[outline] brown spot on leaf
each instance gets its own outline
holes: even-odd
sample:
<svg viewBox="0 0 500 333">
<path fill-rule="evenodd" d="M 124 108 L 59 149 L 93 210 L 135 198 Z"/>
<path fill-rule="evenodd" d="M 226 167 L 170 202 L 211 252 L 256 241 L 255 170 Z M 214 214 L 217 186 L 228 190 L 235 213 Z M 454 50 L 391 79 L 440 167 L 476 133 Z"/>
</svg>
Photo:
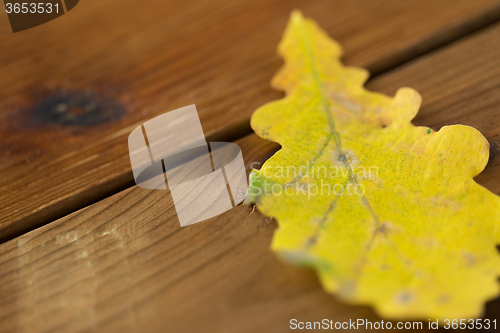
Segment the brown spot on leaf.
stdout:
<svg viewBox="0 0 500 333">
<path fill-rule="evenodd" d="M 438 303 L 443 304 L 448 303 L 450 301 L 450 297 L 449 295 L 443 294 L 444 295 L 440 295 L 437 300 Z"/>
<path fill-rule="evenodd" d="M 385 118 L 385 117 L 383 118 L 379 118 L 379 124 L 381 128 L 385 128 L 391 124 L 391 120 L 389 118 Z"/>
<path fill-rule="evenodd" d="M 414 295 L 410 292 L 405 291 L 405 292 L 398 293 L 396 296 L 396 302 L 402 304 L 407 304 L 413 301 Z"/>
<path fill-rule="evenodd" d="M 471 266 L 475 264 L 477 260 L 475 256 L 472 254 L 467 252 L 463 252 L 462 255 L 462 257 L 465 261 L 467 266 Z"/>
</svg>

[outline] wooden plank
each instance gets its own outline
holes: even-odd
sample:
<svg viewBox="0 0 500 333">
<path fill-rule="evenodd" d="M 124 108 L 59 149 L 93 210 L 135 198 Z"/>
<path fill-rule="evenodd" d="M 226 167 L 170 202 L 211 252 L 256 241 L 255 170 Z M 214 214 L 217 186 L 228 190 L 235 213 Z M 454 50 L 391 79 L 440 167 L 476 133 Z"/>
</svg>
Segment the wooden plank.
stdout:
<svg viewBox="0 0 500 333">
<path fill-rule="evenodd" d="M 248 118 L 256 107 L 282 95 L 270 89 L 269 80 L 282 63 L 274 52 L 291 10 L 298 7 L 315 19 L 346 48 L 346 64 L 365 66 L 378 73 L 500 19 L 500 2 L 496 0 L 435 0 L 407 1 L 390 0 L 372 1 L 302 1 L 276 0 L 272 1 L 212 0 L 197 1 L 175 0 L 151 0 L 146 4 L 131 0 L 83 1 L 69 13 L 42 26 L 14 34 L 8 32 L 6 15 L 0 15 L 0 171 L 0 239 L 9 239 L 133 185 L 127 146 L 127 136 L 136 125 L 160 113 L 195 103 L 198 107 L 203 127 L 209 140 L 231 140 L 250 132 Z"/>
<path fill-rule="evenodd" d="M 0 245 L 0 331 L 65 332 L 97 330 L 101 332 L 164 332 L 229 332 L 288 331 L 290 319 L 295 318 L 302 321 L 329 319 L 336 321 L 355 319 L 379 320 L 369 308 L 351 306 L 340 303 L 322 291 L 312 272 L 288 266 L 280 262 L 268 248 L 276 223 L 249 206 L 240 206 L 208 221 L 183 228 L 179 227 L 168 191 L 148 191 L 134 186 L 95 204 L 8 242 Z M 419 89 L 425 101 L 414 123 L 438 129 L 445 124 L 461 123 L 472 125 L 481 130 L 492 144 L 492 158 L 484 173 L 477 178 L 480 183 L 499 194 L 500 184 L 498 154 L 500 123 L 500 96 L 497 92 L 500 82 L 500 28 L 499 24 L 376 79 L 367 84 L 370 89 L 392 94 L 399 86 L 407 85 Z M 278 146 L 252 134 L 236 142 L 242 149 L 247 166 L 265 161 Z M 487 304 L 486 318 L 499 319 L 500 299 Z"/>
<path fill-rule="evenodd" d="M 288 331 L 290 318 L 298 317 L 302 320 L 321 320 L 325 318 L 341 321 L 357 318 L 380 321 L 369 308 L 345 306 L 323 292 L 313 272 L 288 266 L 278 261 L 268 248 L 271 237 L 276 225 L 272 219 L 264 217 L 250 206 L 242 205 L 220 216 L 187 228 L 180 228 L 169 194 L 165 191 L 149 191 L 134 186 L 99 203 L 1 245 L 0 266 L 2 273 L 0 277 L 0 332 L 70 332 L 96 330 L 103 332 L 200 332 L 225 332 Z M 262 152 L 272 153 L 279 147 L 252 134 L 237 142 L 244 152 L 246 161 L 263 162 Z"/>
</svg>

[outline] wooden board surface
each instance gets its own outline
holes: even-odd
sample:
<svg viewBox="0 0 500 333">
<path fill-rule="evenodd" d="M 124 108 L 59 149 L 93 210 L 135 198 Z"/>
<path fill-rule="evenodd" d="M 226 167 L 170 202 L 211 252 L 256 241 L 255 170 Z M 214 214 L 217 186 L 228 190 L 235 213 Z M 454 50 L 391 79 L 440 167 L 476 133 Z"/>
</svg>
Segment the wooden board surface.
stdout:
<svg viewBox="0 0 500 333">
<path fill-rule="evenodd" d="M 269 246 L 276 224 L 272 219 L 264 217 L 250 206 L 240 206 L 208 221 L 183 228 L 179 226 L 169 193 L 165 191 L 149 191 L 134 186 L 102 201 L 1 245 L 0 252 L 0 332 L 84 332 L 88 331 L 115 332 L 284 332 L 289 330 L 289 320 L 293 318 L 303 321 L 329 319 L 339 321 L 362 318 L 372 321 L 380 320 L 369 308 L 346 305 L 323 292 L 311 271 L 288 266 L 276 259 Z M 393 94 L 399 86 L 411 86 L 418 89 L 424 98 L 423 106 L 413 123 L 438 129 L 442 126 L 457 123 L 472 125 L 482 131 L 491 143 L 491 159 L 486 169 L 476 180 L 500 195 L 500 169 L 498 151 L 500 128 L 500 95 L 496 92 L 500 85 L 500 23 L 372 80 L 367 86 L 372 90 Z M 237 141 L 242 149 L 247 166 L 265 161 L 277 149 L 277 145 L 259 138 L 253 134 Z M 489 302 L 485 316 L 492 319 L 500 316 L 500 300 Z"/>
<path fill-rule="evenodd" d="M 500 19 L 500 2 L 496 0 L 400 0 L 319 1 L 277 0 L 273 1 L 211 0 L 200 1 L 172 0 L 151 0 L 146 3 L 135 0 L 82 1 L 69 13 L 42 26 L 14 34 L 9 32 L 6 15 L 0 16 L 0 239 L 7 240 L 133 185 L 127 146 L 127 136 L 134 127 L 157 114 L 196 103 L 208 140 L 232 140 L 250 132 L 248 118 L 256 107 L 282 95 L 270 89 L 269 80 L 282 63 L 274 52 L 291 10 L 297 8 L 315 19 L 344 46 L 346 64 L 364 66 L 378 74 Z"/>
</svg>

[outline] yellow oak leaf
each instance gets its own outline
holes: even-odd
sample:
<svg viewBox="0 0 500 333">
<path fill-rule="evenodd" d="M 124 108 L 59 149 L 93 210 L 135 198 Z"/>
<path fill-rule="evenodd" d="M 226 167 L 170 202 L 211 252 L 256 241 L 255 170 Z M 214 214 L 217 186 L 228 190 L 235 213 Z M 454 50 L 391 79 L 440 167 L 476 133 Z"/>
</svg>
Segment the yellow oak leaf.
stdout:
<svg viewBox="0 0 500 333">
<path fill-rule="evenodd" d="M 247 202 L 257 203 L 259 211 L 277 219 L 278 225 L 271 246 L 281 257 L 293 263 L 314 268 L 325 290 L 350 303 L 372 305 L 380 315 L 392 318 L 449 319 L 475 318 L 481 315 L 484 303 L 499 293 L 500 258 L 495 246 L 500 240 L 500 198 L 474 182 L 472 178 L 483 170 L 488 161 L 489 144 L 478 130 L 464 125 L 445 126 L 436 132 L 426 127 L 413 126 L 411 122 L 420 107 L 421 97 L 414 89 L 400 88 L 394 98 L 365 90 L 363 85 L 369 75 L 365 69 L 343 66 L 339 60 L 343 49 L 313 22 L 297 12 L 293 12 L 278 50 L 286 63 L 272 80 L 274 88 L 286 91 L 286 97 L 260 107 L 252 116 L 251 126 L 260 137 L 280 143 L 282 148 L 262 166 L 260 171 L 252 170 Z"/>
</svg>

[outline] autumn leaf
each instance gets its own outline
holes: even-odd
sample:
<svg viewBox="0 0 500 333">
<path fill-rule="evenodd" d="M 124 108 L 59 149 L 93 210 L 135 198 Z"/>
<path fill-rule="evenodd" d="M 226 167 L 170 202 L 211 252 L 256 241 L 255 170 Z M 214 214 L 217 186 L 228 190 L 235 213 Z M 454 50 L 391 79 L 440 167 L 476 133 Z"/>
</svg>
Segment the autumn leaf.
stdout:
<svg viewBox="0 0 500 333">
<path fill-rule="evenodd" d="M 324 289 L 349 303 L 373 305 L 380 315 L 392 318 L 449 319 L 471 318 L 480 316 L 485 301 L 495 297 L 499 291 L 497 279 L 500 273 L 500 261 L 495 245 L 500 242 L 500 199 L 472 180 L 488 163 L 489 143 L 476 129 L 462 125 L 446 126 L 436 132 L 426 127 L 413 126 L 411 122 L 420 107 L 421 97 L 414 89 L 400 88 L 394 98 L 362 88 L 369 72 L 361 68 L 345 67 L 340 63 L 341 47 L 321 30 L 314 21 L 305 18 L 298 12 L 293 12 L 278 50 L 286 62 L 271 82 L 275 88 L 286 92 L 286 98 L 266 104 L 254 112 L 251 122 L 252 127 L 260 137 L 280 143 L 283 147 L 258 170 L 252 170 L 247 201 L 257 203 L 259 211 L 277 219 L 279 227 L 275 233 L 271 246 L 280 256 L 293 263 L 315 268 Z"/>
</svg>

